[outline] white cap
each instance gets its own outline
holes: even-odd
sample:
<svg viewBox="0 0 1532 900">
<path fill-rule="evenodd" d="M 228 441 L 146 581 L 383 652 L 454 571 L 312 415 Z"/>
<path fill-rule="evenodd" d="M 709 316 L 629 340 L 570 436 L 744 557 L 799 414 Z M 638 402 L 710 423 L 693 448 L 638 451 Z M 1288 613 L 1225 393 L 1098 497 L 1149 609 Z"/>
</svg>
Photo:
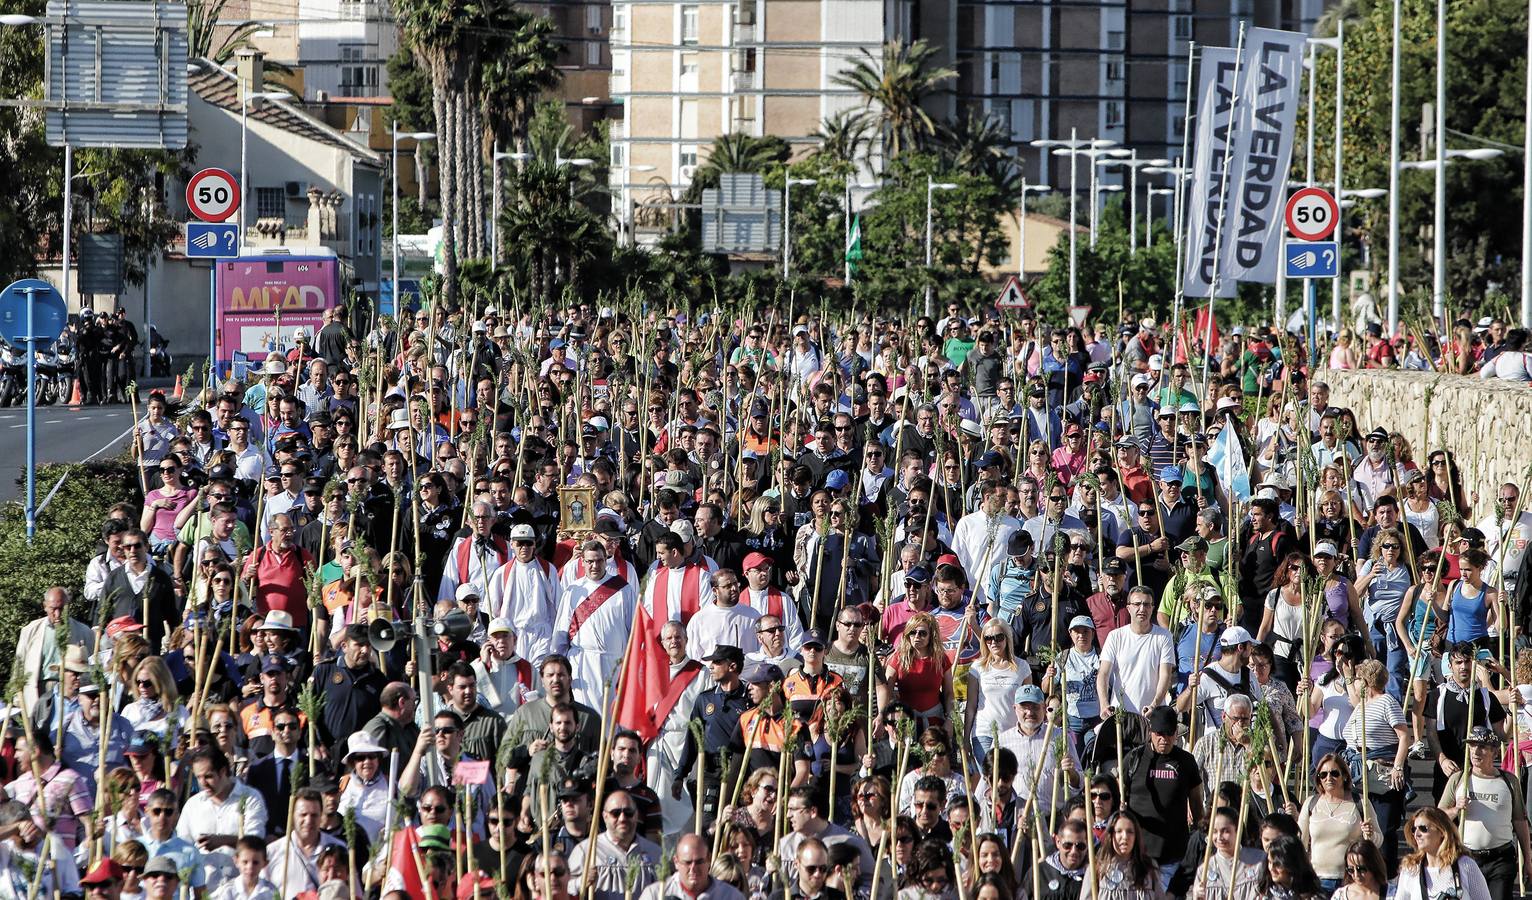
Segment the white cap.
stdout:
<svg viewBox="0 0 1532 900">
<path fill-rule="evenodd" d="M 530 524 L 522 523 L 512 527 L 509 534 L 510 541 L 536 541 L 536 532 Z"/>
<path fill-rule="evenodd" d="M 501 633 L 506 633 L 515 634 L 515 630 L 510 620 L 505 617 L 495 617 L 488 622 L 487 634 L 491 636 Z"/>
<path fill-rule="evenodd" d="M 1221 397 L 1216 404 L 1216 410 L 1221 412 L 1227 409 L 1235 409 L 1241 406 L 1240 402 L 1231 397 Z"/>
<path fill-rule="evenodd" d="M 1254 639 L 1246 628 L 1238 625 L 1227 627 L 1222 633 L 1219 640 L 1220 646 L 1229 647 L 1234 647 L 1246 644 L 1254 643 Z"/>
<path fill-rule="evenodd" d="M 1148 358 L 1148 365 L 1151 370 L 1163 370 L 1163 358 L 1161 354 L 1154 354 Z"/>
<path fill-rule="evenodd" d="M 1258 499 L 1265 499 L 1280 502 L 1280 497 L 1275 488 L 1270 487 L 1266 487 L 1258 490 L 1255 496 Z"/>
<path fill-rule="evenodd" d="M 394 410 L 390 414 L 390 420 L 388 426 L 388 430 L 403 430 L 410 427 L 410 418 L 408 408 L 399 408 Z"/>
<path fill-rule="evenodd" d="M 484 322 L 479 320 L 475 320 L 470 328 L 474 332 L 486 332 L 487 328 Z"/>
<path fill-rule="evenodd" d="M 294 341 L 300 341 L 307 340 L 309 336 L 306 327 L 299 327 L 294 330 L 293 337 Z"/>
<path fill-rule="evenodd" d="M 456 590 L 455 597 L 456 601 L 462 601 L 470 597 L 477 598 L 482 598 L 482 593 L 473 583 L 466 583 L 458 586 Z"/>
<path fill-rule="evenodd" d="M 1142 330 L 1151 332 L 1155 331 L 1157 324 L 1155 319 L 1151 317 L 1146 317 L 1141 321 L 1140 326 Z"/>
<path fill-rule="evenodd" d="M 1131 380 L 1131 385 L 1135 387 L 1140 385 L 1153 386 L 1153 379 L 1148 375 L 1140 373 L 1133 376 Z"/>
<path fill-rule="evenodd" d="M 684 543 L 694 543 L 696 538 L 695 529 L 691 521 L 684 519 L 678 519 L 671 524 L 669 530 L 683 540 Z"/>
<path fill-rule="evenodd" d="M 1337 547 L 1332 541 L 1321 541 L 1314 548 L 1313 555 L 1317 557 L 1323 555 L 1333 558 L 1337 558 L 1339 556 Z"/>
</svg>

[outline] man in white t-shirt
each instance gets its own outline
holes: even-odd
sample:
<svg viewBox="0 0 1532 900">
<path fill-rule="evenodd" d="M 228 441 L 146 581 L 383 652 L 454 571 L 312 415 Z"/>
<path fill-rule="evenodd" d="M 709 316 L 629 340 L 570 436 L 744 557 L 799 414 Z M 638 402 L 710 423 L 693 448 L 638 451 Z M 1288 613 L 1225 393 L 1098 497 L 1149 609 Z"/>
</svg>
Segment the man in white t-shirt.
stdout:
<svg viewBox="0 0 1532 900">
<path fill-rule="evenodd" d="M 1097 678 L 1098 695 L 1106 708 L 1102 711 L 1103 719 L 1110 719 L 1119 708 L 1147 715 L 1151 709 L 1165 703 L 1175 670 L 1174 647 L 1170 632 L 1154 622 L 1154 599 L 1147 589 L 1136 587 L 1128 593 L 1129 624 L 1125 627 L 1116 628 L 1109 634 L 1101 652 L 1101 663 Z"/>
</svg>

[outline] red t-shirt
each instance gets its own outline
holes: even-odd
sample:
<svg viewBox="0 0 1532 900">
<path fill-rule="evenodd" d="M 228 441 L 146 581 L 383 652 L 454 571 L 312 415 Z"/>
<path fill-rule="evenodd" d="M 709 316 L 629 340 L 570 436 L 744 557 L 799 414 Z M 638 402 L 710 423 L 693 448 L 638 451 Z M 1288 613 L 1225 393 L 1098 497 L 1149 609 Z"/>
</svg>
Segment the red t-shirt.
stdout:
<svg viewBox="0 0 1532 900">
<path fill-rule="evenodd" d="M 305 575 L 312 564 L 312 558 L 306 550 L 295 546 L 284 552 L 273 550 L 268 544 L 256 549 L 249 557 L 244 568 L 243 577 L 252 579 L 256 612 L 262 616 L 273 609 L 288 612 L 292 617 L 295 627 L 306 628 L 309 620 L 307 587 L 304 582 Z"/>
<path fill-rule="evenodd" d="M 892 658 L 890 664 L 895 674 L 894 681 L 900 700 L 917 713 L 925 712 L 940 704 L 944 677 L 951 665 L 945 653 L 938 653 L 934 658 L 916 658 L 907 670 L 901 666 L 897 655 Z"/>
</svg>

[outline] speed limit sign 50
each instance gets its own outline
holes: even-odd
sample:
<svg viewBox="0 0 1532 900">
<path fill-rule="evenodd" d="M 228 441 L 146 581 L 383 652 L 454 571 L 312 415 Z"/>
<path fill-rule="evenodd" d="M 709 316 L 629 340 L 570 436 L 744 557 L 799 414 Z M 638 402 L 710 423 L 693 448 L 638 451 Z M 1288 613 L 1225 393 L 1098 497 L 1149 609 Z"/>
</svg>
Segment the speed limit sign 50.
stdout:
<svg viewBox="0 0 1532 900">
<path fill-rule="evenodd" d="M 1339 208 L 1331 193 L 1320 188 L 1308 187 L 1295 192 L 1286 204 L 1285 219 L 1287 228 L 1291 236 L 1301 241 L 1321 241 L 1330 235 L 1335 228 L 1339 217 Z"/>
<path fill-rule="evenodd" d="M 198 172 L 188 181 L 186 189 L 186 200 L 189 210 L 199 219 L 209 222 L 223 222 L 232 217 L 239 208 L 241 199 L 238 183 L 232 174 L 219 168 L 207 168 Z"/>
</svg>

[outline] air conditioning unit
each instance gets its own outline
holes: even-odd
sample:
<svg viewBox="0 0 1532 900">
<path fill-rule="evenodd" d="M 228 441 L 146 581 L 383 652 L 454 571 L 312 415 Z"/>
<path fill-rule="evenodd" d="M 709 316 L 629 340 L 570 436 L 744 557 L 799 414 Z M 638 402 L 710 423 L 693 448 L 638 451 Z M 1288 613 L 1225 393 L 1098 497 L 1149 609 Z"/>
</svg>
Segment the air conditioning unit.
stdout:
<svg viewBox="0 0 1532 900">
<path fill-rule="evenodd" d="M 689 182 L 694 178 L 697 169 L 697 165 L 681 165 L 678 171 L 679 177 L 682 181 Z"/>
<path fill-rule="evenodd" d="M 315 90 L 314 95 L 314 102 L 319 103 L 325 103 L 329 101 L 329 92 L 324 90 Z"/>
<path fill-rule="evenodd" d="M 294 181 L 287 181 L 285 184 L 285 196 L 289 199 L 302 199 L 306 194 L 307 190 L 307 186 L 304 182 Z"/>
</svg>

